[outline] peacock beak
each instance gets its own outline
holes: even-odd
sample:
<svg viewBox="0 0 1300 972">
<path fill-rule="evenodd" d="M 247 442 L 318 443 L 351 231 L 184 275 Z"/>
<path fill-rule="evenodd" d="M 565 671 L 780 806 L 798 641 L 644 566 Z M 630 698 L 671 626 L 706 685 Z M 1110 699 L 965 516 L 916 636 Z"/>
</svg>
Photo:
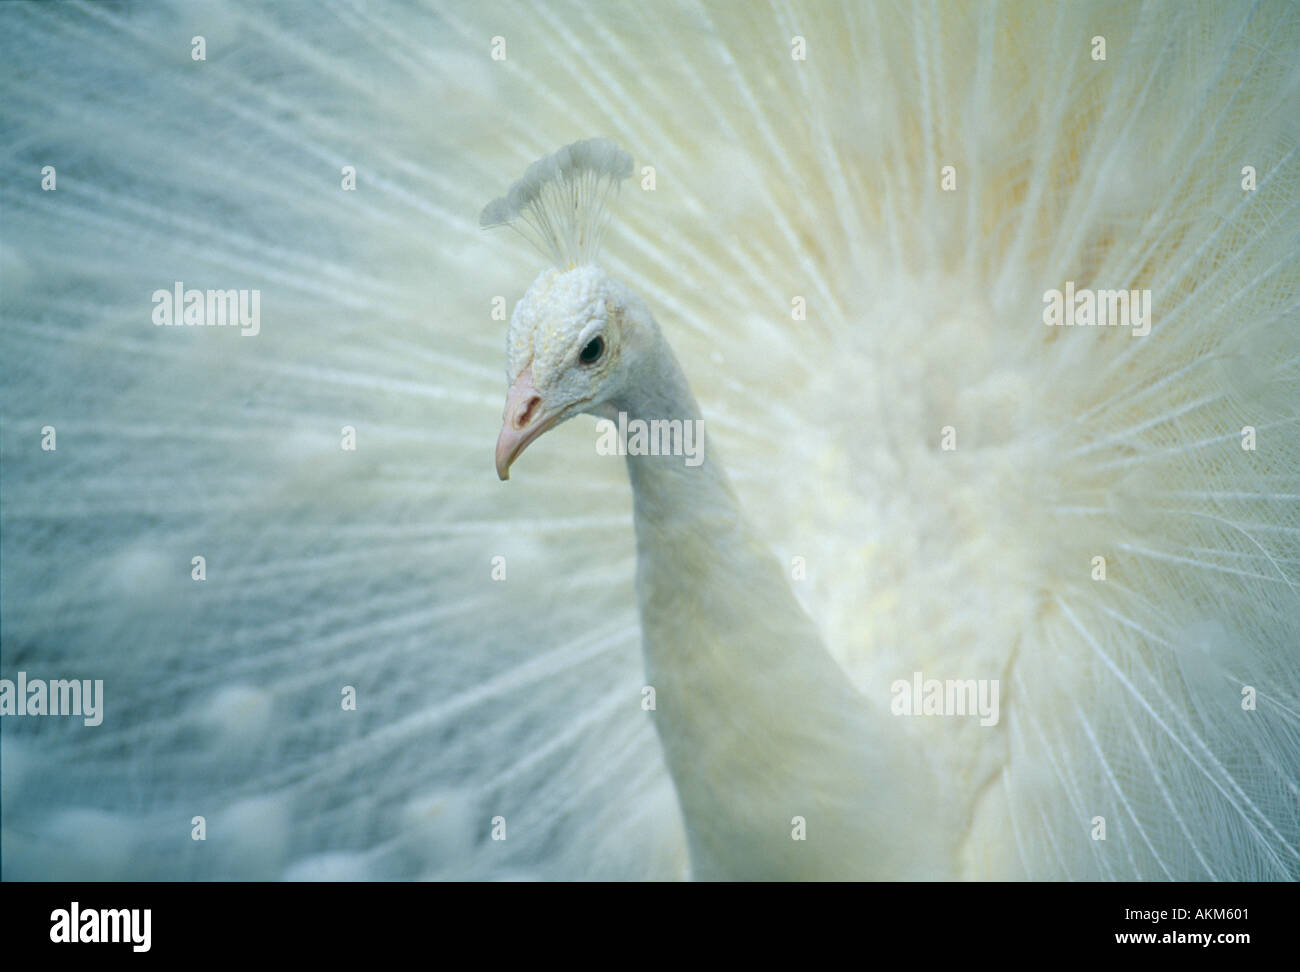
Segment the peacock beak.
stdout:
<svg viewBox="0 0 1300 972">
<path fill-rule="evenodd" d="M 504 411 L 502 428 L 497 442 L 495 459 L 498 476 L 503 481 L 508 480 L 510 466 L 529 444 L 554 425 L 560 413 L 548 411 L 533 384 L 530 366 L 522 371 L 508 391 Z"/>
</svg>

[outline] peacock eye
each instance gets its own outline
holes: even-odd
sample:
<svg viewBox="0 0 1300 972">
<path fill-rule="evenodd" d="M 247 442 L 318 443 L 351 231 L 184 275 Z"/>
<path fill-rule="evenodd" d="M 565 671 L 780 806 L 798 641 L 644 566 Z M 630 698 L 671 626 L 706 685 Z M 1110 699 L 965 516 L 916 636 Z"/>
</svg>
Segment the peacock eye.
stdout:
<svg viewBox="0 0 1300 972">
<path fill-rule="evenodd" d="M 579 355 L 579 359 L 582 364 L 591 364 L 597 361 L 603 353 L 604 347 L 604 342 L 602 337 L 596 336 L 584 346 Z"/>
</svg>

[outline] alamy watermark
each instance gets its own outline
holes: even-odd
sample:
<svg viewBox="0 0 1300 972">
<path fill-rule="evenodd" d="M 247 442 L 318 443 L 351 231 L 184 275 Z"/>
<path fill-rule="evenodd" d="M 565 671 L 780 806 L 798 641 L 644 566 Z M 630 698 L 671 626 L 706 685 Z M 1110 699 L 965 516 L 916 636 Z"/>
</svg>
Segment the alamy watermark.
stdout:
<svg viewBox="0 0 1300 972">
<path fill-rule="evenodd" d="M 1043 322 L 1049 326 L 1124 326 L 1132 328 L 1132 337 L 1143 337 L 1151 330 L 1151 290 L 1106 290 L 1076 289 L 1073 281 L 1066 281 L 1065 290 L 1050 289 L 1044 292 Z"/>
<path fill-rule="evenodd" d="M 255 336 L 260 333 L 260 290 L 210 290 L 186 289 L 182 281 L 176 281 L 171 290 L 161 289 L 154 291 L 151 298 L 154 305 L 152 319 L 155 326 L 198 326 L 239 327 L 243 336 Z"/>
<path fill-rule="evenodd" d="M 19 671 L 16 680 L 0 679 L 0 716 L 81 716 L 86 726 L 99 726 L 103 718 L 103 680 L 28 679 L 25 671 Z"/>
<path fill-rule="evenodd" d="M 995 726 L 999 719 L 1000 682 L 996 679 L 950 679 L 942 681 L 935 679 L 925 679 L 920 671 L 915 671 L 911 680 L 899 679 L 891 684 L 891 713 L 898 716 L 930 715 L 947 716 L 980 716 L 980 726 Z"/>
<path fill-rule="evenodd" d="M 56 943 L 130 943 L 134 952 L 148 952 L 151 947 L 151 909 L 105 909 L 81 908 L 78 901 L 72 901 L 69 908 L 51 911 L 50 941 Z"/>
<path fill-rule="evenodd" d="M 704 423 L 702 419 L 629 419 L 626 413 L 619 411 L 617 423 L 608 419 L 599 419 L 597 423 L 598 437 L 595 449 L 599 455 L 636 456 L 683 456 L 687 467 L 698 467 L 704 462 Z"/>
</svg>

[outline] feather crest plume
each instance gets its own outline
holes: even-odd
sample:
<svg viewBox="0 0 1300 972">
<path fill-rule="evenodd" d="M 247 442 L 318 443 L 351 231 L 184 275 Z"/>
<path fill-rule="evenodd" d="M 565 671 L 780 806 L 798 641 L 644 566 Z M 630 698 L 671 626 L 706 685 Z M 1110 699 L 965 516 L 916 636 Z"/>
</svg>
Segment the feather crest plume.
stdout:
<svg viewBox="0 0 1300 972">
<path fill-rule="evenodd" d="M 485 206 L 480 216 L 481 228 L 510 225 L 562 270 L 595 262 L 609 217 L 607 201 L 633 169 L 633 157 L 607 138 L 595 138 L 574 142 L 533 163 L 506 194 Z"/>
</svg>

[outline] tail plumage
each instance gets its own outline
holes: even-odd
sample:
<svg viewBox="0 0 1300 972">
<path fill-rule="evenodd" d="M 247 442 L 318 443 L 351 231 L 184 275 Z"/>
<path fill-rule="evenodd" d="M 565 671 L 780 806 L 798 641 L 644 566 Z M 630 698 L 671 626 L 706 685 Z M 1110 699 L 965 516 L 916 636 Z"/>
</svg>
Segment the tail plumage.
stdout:
<svg viewBox="0 0 1300 972">
<path fill-rule="evenodd" d="M 556 431 L 523 489 L 496 491 L 490 452 L 500 414 L 502 308 L 537 268 L 480 232 L 478 205 L 532 158 L 595 131 L 628 146 L 646 172 L 601 261 L 647 301 L 670 334 L 750 516 L 792 572 L 795 593 L 863 697 L 888 706 L 890 684 L 913 675 L 1001 680 L 1002 718 L 991 731 L 960 720 L 916 720 L 964 812 L 961 873 L 975 877 L 1280 879 L 1300 875 L 1300 312 L 1297 15 L 1294 5 L 1076 4 L 1022 8 L 685 4 L 672 16 L 632 3 L 479 9 L 462 3 L 346 5 L 333 11 L 237 3 L 129 7 L 12 5 L 0 11 L 6 101 L 0 236 L 3 676 L 104 679 L 103 724 L 4 717 L 0 733 L 4 877 L 681 877 L 687 868 L 681 821 L 642 694 L 631 521 L 623 467 L 595 454 L 579 421 Z M 592 142 L 483 212 L 487 224 L 517 218 L 557 264 L 583 263 L 600 240 L 601 202 L 632 162 Z M 153 324 L 150 294 L 174 287 L 260 291 L 261 331 Z M 1043 294 L 1067 288 L 1151 292 L 1150 328 L 1044 325 Z M 577 203 L 576 236 L 539 215 Z"/>
</svg>

